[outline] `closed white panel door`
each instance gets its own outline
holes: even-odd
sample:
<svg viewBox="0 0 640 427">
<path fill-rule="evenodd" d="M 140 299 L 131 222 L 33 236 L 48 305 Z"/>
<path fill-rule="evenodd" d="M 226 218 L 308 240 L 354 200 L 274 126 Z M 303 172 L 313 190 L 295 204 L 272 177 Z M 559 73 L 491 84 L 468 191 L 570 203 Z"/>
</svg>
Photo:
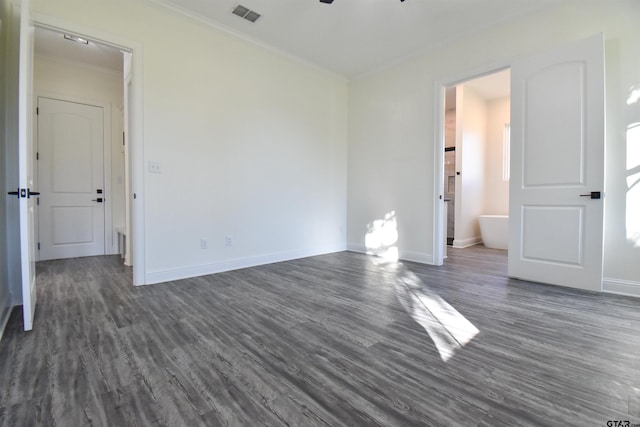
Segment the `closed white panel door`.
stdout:
<svg viewBox="0 0 640 427">
<path fill-rule="evenodd" d="M 104 135 L 103 108 L 94 106 L 40 97 L 38 101 L 39 178 L 40 186 L 39 235 L 41 260 L 100 255 L 105 255 L 104 168 Z"/>
<path fill-rule="evenodd" d="M 597 191 L 604 198 L 604 52 L 602 34 L 594 37 L 520 61 L 512 66 L 511 162 L 510 209 L 509 276 L 528 280 L 597 291 L 602 289 L 603 237 L 603 198 L 598 198 Z"/>
</svg>

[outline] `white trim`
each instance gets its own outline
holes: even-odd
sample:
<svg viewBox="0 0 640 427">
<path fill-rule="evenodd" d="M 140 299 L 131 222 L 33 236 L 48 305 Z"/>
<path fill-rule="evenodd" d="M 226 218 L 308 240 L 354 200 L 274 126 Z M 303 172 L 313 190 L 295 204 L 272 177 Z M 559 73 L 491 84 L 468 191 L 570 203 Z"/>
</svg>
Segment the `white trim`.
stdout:
<svg viewBox="0 0 640 427">
<path fill-rule="evenodd" d="M 603 281 L 602 291 L 606 293 L 622 295 L 640 298 L 640 282 L 609 278 L 604 278 Z"/>
<path fill-rule="evenodd" d="M 434 265 L 434 258 L 432 254 L 429 254 L 415 251 L 399 250 L 399 259 L 401 260 L 414 262 L 422 264 Z M 347 243 L 347 250 L 353 252 L 376 256 L 376 255 L 367 250 L 366 246 L 356 243 Z"/>
<path fill-rule="evenodd" d="M 432 234 L 433 238 L 432 243 L 433 264 L 439 266 L 443 265 L 445 255 L 444 252 L 445 239 L 446 239 L 444 227 L 445 220 L 444 191 L 444 159 L 445 131 L 444 133 L 446 88 L 448 85 L 440 81 L 436 81 L 434 89 L 434 98 L 435 104 L 434 117 L 435 121 L 434 132 L 434 162 L 433 166 L 434 172 L 433 203 L 433 213 Z"/>
<path fill-rule="evenodd" d="M 420 252 L 412 251 L 400 251 L 399 256 L 401 260 L 409 261 L 423 264 L 434 265 L 433 260 L 433 255 Z"/>
<path fill-rule="evenodd" d="M 324 247 L 275 253 L 249 257 L 232 259 L 209 264 L 146 273 L 145 284 L 152 284 L 184 279 L 194 277 L 218 273 L 245 268 L 252 267 L 274 263 L 338 252 L 342 252 L 346 250 L 345 245 L 338 245 Z"/>
<path fill-rule="evenodd" d="M 131 187 L 131 161 L 130 134 L 131 100 L 132 64 L 132 57 L 130 53 L 125 53 L 123 59 L 124 88 L 123 89 L 123 130 L 124 140 L 125 184 L 124 195 L 125 193 L 125 228 L 124 232 L 125 238 L 125 248 L 124 246 L 125 255 L 124 262 L 126 266 L 132 267 L 132 248 L 130 235 L 132 235 L 132 203 L 133 201 Z"/>
<path fill-rule="evenodd" d="M 367 253 L 366 247 L 364 245 L 356 243 L 347 243 L 347 251 L 355 252 L 365 254 Z"/>
<path fill-rule="evenodd" d="M 80 37 L 89 39 L 93 41 L 125 51 L 132 52 L 133 48 L 137 48 L 142 47 L 140 43 L 129 39 L 125 39 L 110 33 L 104 32 L 91 27 L 87 27 L 81 24 L 73 23 L 57 17 L 36 12 L 32 12 L 32 19 L 35 26 L 51 30 L 57 32 L 67 33 L 71 32 Z"/>
<path fill-rule="evenodd" d="M 195 13 L 190 10 L 162 0 L 149 0 L 150 3 L 164 10 L 176 15 L 190 19 L 211 28 L 225 33 L 282 57 L 289 60 L 315 69 L 332 77 L 340 79 L 345 82 L 350 81 L 347 77 L 315 63 L 292 54 L 260 40 L 247 35 L 212 19 Z"/>
<path fill-rule="evenodd" d="M 454 239 L 452 247 L 456 248 L 465 248 L 473 246 L 482 243 L 482 240 L 481 236 L 475 236 L 475 237 L 464 239 Z"/>
<path fill-rule="evenodd" d="M 38 91 L 34 97 L 36 101 L 39 97 L 45 98 L 67 102 L 91 106 L 103 108 L 106 112 L 107 109 L 111 110 L 111 103 L 107 101 L 87 98 L 83 98 L 72 96 L 70 96 L 56 92 L 46 91 Z"/>
<path fill-rule="evenodd" d="M 511 61 L 506 61 L 489 64 L 436 80 L 434 86 L 434 100 L 435 104 L 434 117 L 434 161 L 433 216 L 432 241 L 433 265 L 443 265 L 445 255 L 444 250 L 445 241 L 444 222 L 444 142 L 445 135 L 444 121 L 446 88 L 470 80 L 492 74 L 511 67 Z"/>
<path fill-rule="evenodd" d="M 146 231 L 145 210 L 144 154 L 143 73 L 143 46 L 141 42 L 124 38 L 76 23 L 72 23 L 49 15 L 34 13 L 32 18 L 35 25 L 60 32 L 70 32 L 82 37 L 132 53 L 132 82 L 131 105 L 132 124 L 129 135 L 131 160 L 131 193 L 126 197 L 132 197 L 136 193 L 136 198 L 132 208 L 132 236 L 127 236 L 132 241 L 133 285 L 140 285 L 145 284 L 146 268 L 146 246 L 145 235 Z"/>
</svg>

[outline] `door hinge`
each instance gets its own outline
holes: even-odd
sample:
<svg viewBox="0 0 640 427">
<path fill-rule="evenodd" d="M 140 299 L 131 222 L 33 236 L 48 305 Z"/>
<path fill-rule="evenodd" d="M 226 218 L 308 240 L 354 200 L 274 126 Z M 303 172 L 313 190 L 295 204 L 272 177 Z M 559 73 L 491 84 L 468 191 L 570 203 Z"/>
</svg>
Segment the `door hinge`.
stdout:
<svg viewBox="0 0 640 427">
<path fill-rule="evenodd" d="M 40 199 L 38 196 L 37 200 L 37 204 L 39 207 L 40 203 Z"/>
<path fill-rule="evenodd" d="M 39 160 L 39 152 L 36 152 L 36 160 Z"/>
<path fill-rule="evenodd" d="M 39 115 L 39 107 L 36 107 L 36 115 Z"/>
<path fill-rule="evenodd" d="M 38 242 L 37 245 L 37 249 L 40 250 L 40 242 Z"/>
</svg>

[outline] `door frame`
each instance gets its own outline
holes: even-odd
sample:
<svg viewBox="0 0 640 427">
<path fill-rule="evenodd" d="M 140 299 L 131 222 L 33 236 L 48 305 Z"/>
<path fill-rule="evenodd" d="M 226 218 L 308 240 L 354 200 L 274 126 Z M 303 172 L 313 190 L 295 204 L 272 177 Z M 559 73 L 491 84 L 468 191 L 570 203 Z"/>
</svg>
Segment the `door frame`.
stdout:
<svg viewBox="0 0 640 427">
<path fill-rule="evenodd" d="M 104 255 L 110 255 L 116 254 L 113 242 L 113 231 L 111 173 L 112 162 L 111 153 L 112 134 L 111 125 L 111 104 L 103 102 L 62 95 L 45 91 L 35 93 L 35 105 L 39 107 L 39 99 L 44 98 L 102 108 L 103 112 L 103 189 L 106 196 L 103 206 L 104 210 Z M 34 125 L 34 132 L 35 148 L 38 153 L 40 151 L 39 142 L 38 124 L 39 116 L 35 115 L 36 119 Z M 39 206 L 36 210 L 36 235 L 40 243 L 39 210 Z M 38 184 L 37 188 L 42 187 L 39 185 L 40 173 L 40 162 L 36 167 L 36 181 Z M 36 259 L 40 261 L 40 252 L 36 251 Z"/>
<path fill-rule="evenodd" d="M 146 285 L 145 211 L 144 182 L 143 84 L 143 48 L 140 42 L 118 36 L 76 23 L 72 23 L 52 16 L 33 13 L 32 17 L 33 25 L 59 32 L 70 33 L 132 53 L 131 100 L 131 113 L 129 154 L 131 175 L 131 187 L 130 194 L 125 195 L 131 200 L 132 211 L 131 218 L 132 236 L 128 237 L 132 241 L 133 286 Z M 123 92 L 125 84 L 123 80 Z"/>
<path fill-rule="evenodd" d="M 511 67 L 511 62 L 505 62 L 490 64 L 437 80 L 434 86 L 435 101 L 434 118 L 435 122 L 434 127 L 435 138 L 434 149 L 434 160 L 433 215 L 432 234 L 433 238 L 432 245 L 432 264 L 439 266 L 444 264 L 446 238 L 444 227 L 444 157 L 445 135 L 445 107 L 446 89 L 451 86 L 455 86 L 462 83 L 502 71 Z"/>
</svg>

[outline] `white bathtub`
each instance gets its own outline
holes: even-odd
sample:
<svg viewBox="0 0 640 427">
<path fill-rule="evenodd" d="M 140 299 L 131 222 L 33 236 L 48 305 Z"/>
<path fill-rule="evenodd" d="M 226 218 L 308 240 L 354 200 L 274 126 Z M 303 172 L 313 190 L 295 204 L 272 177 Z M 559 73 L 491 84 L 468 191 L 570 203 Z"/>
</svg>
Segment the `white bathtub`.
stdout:
<svg viewBox="0 0 640 427">
<path fill-rule="evenodd" d="M 509 215 L 479 215 L 479 222 L 481 235 L 484 245 L 489 248 L 496 249 L 507 250 L 508 244 L 508 223 Z"/>
</svg>

